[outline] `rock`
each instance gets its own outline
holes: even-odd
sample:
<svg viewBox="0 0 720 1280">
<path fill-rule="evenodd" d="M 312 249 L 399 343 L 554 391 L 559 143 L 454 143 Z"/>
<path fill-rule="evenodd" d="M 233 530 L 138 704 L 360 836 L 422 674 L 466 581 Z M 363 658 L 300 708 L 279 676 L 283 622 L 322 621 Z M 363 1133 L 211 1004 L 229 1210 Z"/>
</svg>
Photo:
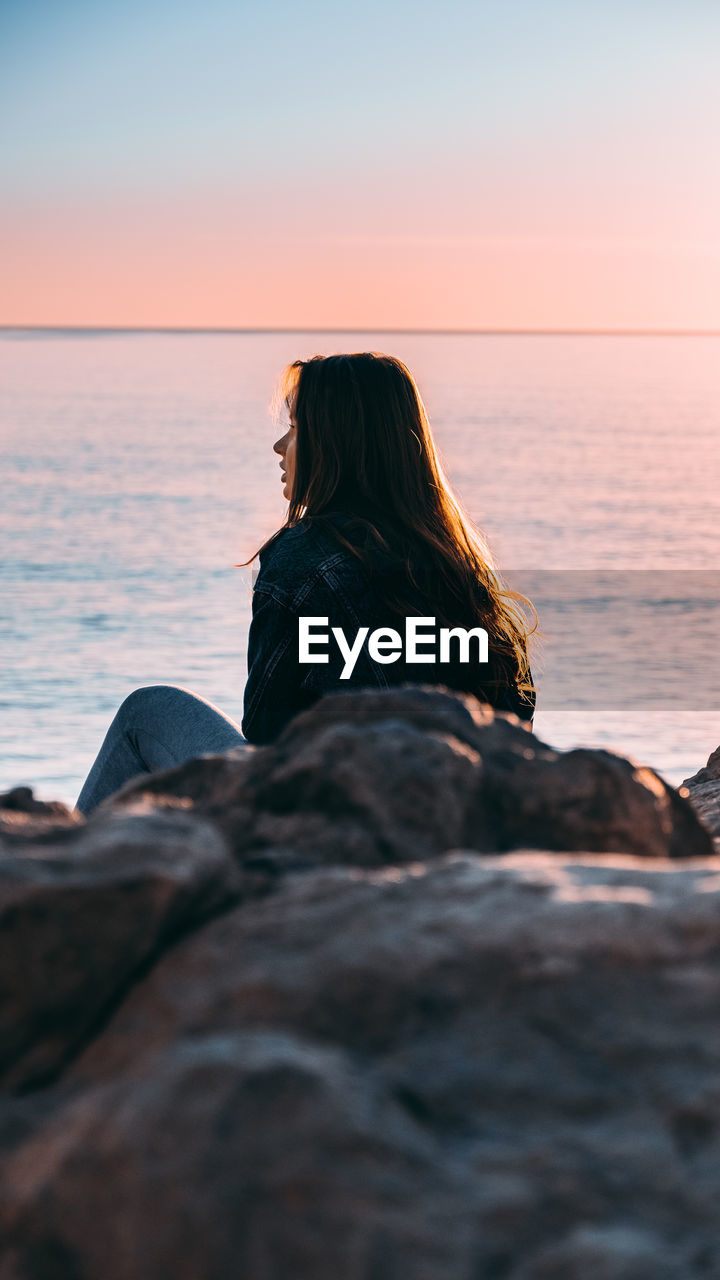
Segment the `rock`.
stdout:
<svg viewBox="0 0 720 1280">
<path fill-rule="evenodd" d="M 669 1251 L 662 1239 L 626 1225 L 617 1224 L 608 1226 L 587 1226 L 572 1231 L 560 1242 L 551 1244 L 529 1263 L 512 1272 L 511 1280 L 616 1280 L 677 1280 L 692 1273 L 692 1250 Z"/>
<path fill-rule="evenodd" d="M 55 829 L 37 841 L 11 841 L 11 852 L 0 858 L 0 1082 L 7 1088 L 25 1088 L 51 1079 L 104 1018 L 161 948 L 237 896 L 237 871 L 216 828 L 191 814 L 169 811 L 136 816 L 112 815 L 102 821 Z"/>
<path fill-rule="evenodd" d="M 716 842 L 720 842 L 720 747 L 711 754 L 705 767 L 683 782 L 680 789 L 681 793 L 689 797 L 690 801 L 708 829 L 715 835 Z"/>
<path fill-rule="evenodd" d="M 712 761 L 679 794 L 651 770 L 604 751 L 558 752 L 473 699 L 426 686 L 329 695 L 293 721 L 273 745 L 200 760 L 128 786 L 84 823 L 62 812 L 37 815 L 41 828 L 15 827 L 0 840 L 0 1151 L 0 1280 L 337 1280 L 709 1280 L 720 1275 L 717 1205 L 720 1192 L 720 869 L 711 835 L 696 811 L 720 786 Z"/>
<path fill-rule="evenodd" d="M 685 787 L 691 788 L 700 784 L 715 780 L 720 782 L 720 747 L 718 747 L 709 757 L 706 765 L 694 775 L 690 778 L 684 781 L 682 785 Z"/>
<path fill-rule="evenodd" d="M 597 980 L 601 989 L 624 982 L 613 998 L 630 1024 L 634 1002 L 646 1003 L 649 985 L 657 981 L 659 1042 L 645 1046 L 661 1057 L 666 1050 L 675 1001 L 688 1000 L 688 988 L 666 977 L 676 969 L 707 985 L 714 971 L 703 967 L 720 940 L 720 871 L 714 859 L 685 868 L 667 860 L 523 852 L 496 858 L 457 850 L 436 861 L 373 872 L 338 868 L 292 876 L 271 897 L 228 911 L 174 947 L 128 997 L 103 1035 L 97 1038 L 67 1075 L 70 1080 L 97 1081 L 122 1073 L 177 1038 L 258 1025 L 290 1028 L 362 1053 L 394 1053 L 420 1030 L 426 1043 L 438 1019 L 438 1050 L 444 1054 L 444 1030 L 452 1021 L 478 1012 L 490 1027 L 501 1002 L 519 999 L 519 1017 L 534 1019 L 543 990 L 587 1008 L 575 1034 L 596 1036 L 596 1052 L 608 1030 L 593 1022 L 609 1013 L 602 1001 L 595 1010 L 590 999 Z M 447 1063 L 432 1086 L 442 1111 L 458 1102 L 458 1080 L 448 1078 Z M 647 1034 L 646 1024 L 619 1026 L 614 1035 L 621 1046 Z M 507 1069 L 501 1089 L 516 1072 L 534 1071 L 539 1059 L 530 1052 Z M 720 1055 L 720 1027 L 708 1034 L 707 1048 Z M 546 1020 L 536 1047 L 545 1042 L 551 1027 Z M 553 1093 L 557 1072 L 542 1087 Z M 429 1072 L 423 1105 L 429 1107 Z"/>
<path fill-rule="evenodd" d="M 32 789 L 24 786 L 20 786 L 0 794 L 0 809 L 25 813 L 40 814 L 53 817 L 61 816 L 63 817 L 70 816 L 70 810 L 61 802 L 42 802 L 35 799 Z"/>
<path fill-rule="evenodd" d="M 82 822 L 81 816 L 71 810 L 60 801 L 42 802 L 35 799 L 32 789 L 28 787 L 17 787 L 0 794 L 0 837 L 18 835 L 22 837 L 39 834 L 51 828 L 75 826 Z"/>
<path fill-rule="evenodd" d="M 321 1280 L 325 1276 L 440 1276 L 458 1280 L 490 1275 L 542 1280 L 551 1275 L 637 1280 L 652 1274 L 694 1280 L 720 1273 L 716 1209 L 720 1186 L 720 1025 L 720 876 L 715 858 L 702 863 L 535 852 L 486 857 L 457 849 L 431 864 L 369 870 L 340 867 L 293 875 L 272 896 L 236 906 L 180 939 L 140 980 L 55 1088 L 56 1110 L 8 1145 L 0 1224 L 17 1280 L 60 1279 L 71 1258 L 77 1275 L 157 1280 L 171 1274 L 198 1280 L 239 1273 L 246 1280 Z"/>
<path fill-rule="evenodd" d="M 273 744 L 237 756 L 206 757 L 154 778 L 131 783 L 111 801 L 117 808 L 142 798 L 176 796 L 219 824 L 239 858 L 267 847 L 291 849 L 305 862 L 376 866 L 431 858 L 457 844 L 492 853 L 527 846 L 564 850 L 621 851 L 644 856 L 703 857 L 714 853 L 711 837 L 689 802 L 652 771 L 605 750 L 556 751 L 526 731 L 514 716 L 495 714 L 472 697 L 426 686 L 402 686 L 388 690 L 369 690 L 327 695 L 292 721 Z"/>
<path fill-rule="evenodd" d="M 436 1143 L 373 1077 L 337 1050 L 318 1047 L 288 1034 L 258 1032 L 197 1038 L 176 1044 L 154 1060 L 150 1071 L 96 1089 L 71 1102 L 37 1135 L 5 1162 L 0 1226 L 17 1280 L 66 1280 L 70 1275 L 119 1280 L 275 1277 L 320 1280 L 364 1280 L 368 1277 L 412 1276 L 418 1280 L 468 1276 L 473 1228 L 472 1195 Z"/>
</svg>

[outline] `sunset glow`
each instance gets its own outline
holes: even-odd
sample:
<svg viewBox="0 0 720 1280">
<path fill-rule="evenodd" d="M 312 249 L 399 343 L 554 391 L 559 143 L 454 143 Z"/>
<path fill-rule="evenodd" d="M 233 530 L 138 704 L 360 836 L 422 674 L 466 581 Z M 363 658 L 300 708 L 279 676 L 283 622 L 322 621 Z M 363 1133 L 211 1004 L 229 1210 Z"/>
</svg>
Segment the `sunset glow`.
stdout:
<svg viewBox="0 0 720 1280">
<path fill-rule="evenodd" d="M 74 0 L 50 7 L 35 0 L 23 8 L 3 7 L 0 103 L 12 127 L 4 141 L 0 324 L 287 328 L 720 329 L 720 171 L 713 161 L 720 122 L 720 90 L 716 70 L 720 9 L 703 5 L 590 3 L 581 7 L 564 0 L 430 6 L 372 3 L 338 11 L 325 0 L 306 10 L 282 3 L 250 7 L 214 0 L 202 6 L 158 0 L 97 6 Z"/>
</svg>

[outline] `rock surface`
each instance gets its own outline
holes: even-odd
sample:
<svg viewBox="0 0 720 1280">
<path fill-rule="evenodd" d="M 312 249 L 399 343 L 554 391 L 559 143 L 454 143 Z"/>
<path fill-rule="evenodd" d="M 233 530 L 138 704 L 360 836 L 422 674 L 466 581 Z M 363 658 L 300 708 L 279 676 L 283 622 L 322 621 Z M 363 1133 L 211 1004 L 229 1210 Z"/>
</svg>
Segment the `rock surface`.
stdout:
<svg viewBox="0 0 720 1280">
<path fill-rule="evenodd" d="M 218 831 L 200 818 L 168 809 L 145 817 L 116 815 L 78 827 L 63 827 L 6 846 L 0 859 L 0 1084 L 12 1088 L 34 1086 L 53 1077 L 155 956 L 185 930 L 237 897 L 239 874 Z"/>
<path fill-rule="evenodd" d="M 0 794 L 0 837 L 17 835 L 23 837 L 42 832 L 50 828 L 79 826 L 82 822 L 81 816 L 73 812 L 62 802 L 44 802 L 37 800 L 30 787 L 17 787 Z"/>
<path fill-rule="evenodd" d="M 407 1280 L 720 1280 L 720 861 L 717 856 L 720 753 L 677 793 L 649 770 L 605 752 L 558 752 L 462 695 L 412 688 L 329 696 L 291 723 L 274 745 L 199 761 L 127 788 L 83 824 L 65 811 L 28 811 L 32 822 L 0 821 L 0 919 L 3 924 L 0 1127 L 0 1280 Z"/>
<path fill-rule="evenodd" d="M 720 835 L 720 747 L 709 756 L 707 765 L 690 778 L 683 782 L 682 787 L 687 793 L 695 809 L 707 826 L 716 836 Z"/>
<path fill-rule="evenodd" d="M 238 856 L 270 846 L 287 846 L 309 864 L 338 862 L 375 866 L 434 857 L 455 844 L 495 853 L 525 846 L 562 850 L 622 851 L 645 856 L 706 856 L 713 853 L 712 841 L 690 805 L 655 773 L 604 750 L 556 751 L 526 731 L 515 717 L 495 715 L 468 695 L 440 693 L 424 686 L 328 695 L 292 720 L 274 744 L 255 751 L 207 757 L 151 779 L 129 784 L 115 804 L 135 802 L 139 796 L 178 797 L 221 825 Z"/>
</svg>

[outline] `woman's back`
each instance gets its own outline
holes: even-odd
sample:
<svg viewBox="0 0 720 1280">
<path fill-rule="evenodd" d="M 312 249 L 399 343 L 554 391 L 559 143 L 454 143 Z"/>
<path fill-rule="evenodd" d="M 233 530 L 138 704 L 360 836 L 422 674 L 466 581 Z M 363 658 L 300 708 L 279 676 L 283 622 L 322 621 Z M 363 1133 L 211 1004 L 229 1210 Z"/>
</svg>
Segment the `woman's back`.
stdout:
<svg viewBox="0 0 720 1280">
<path fill-rule="evenodd" d="M 421 551 L 402 538 L 392 518 L 374 515 L 372 523 L 385 540 L 385 547 L 372 536 L 367 521 L 338 510 L 300 520 L 296 525 L 282 530 L 263 551 L 253 599 L 253 614 L 248 647 L 248 671 L 242 732 L 251 743 L 270 742 L 293 716 L 326 693 L 356 687 L 388 687 L 404 683 L 436 684 L 477 696 L 497 708 L 532 720 L 535 696 L 523 696 L 507 680 L 494 661 L 491 644 L 487 663 L 479 663 L 479 641 L 471 637 L 465 655 L 457 638 L 449 641 L 449 660 L 441 661 L 439 646 L 440 618 L 446 609 L 436 585 L 426 576 Z M 415 656 L 406 642 L 407 618 L 435 618 L 437 624 L 419 623 Z M 386 633 L 384 650 L 369 645 L 373 632 L 390 630 L 400 637 L 401 648 Z M 452 625 L 469 630 L 482 626 L 482 617 L 451 618 Z M 303 638 L 312 661 L 304 661 Z M 361 560 L 345 543 L 361 553 Z M 393 661 L 381 659 L 394 653 Z"/>
</svg>

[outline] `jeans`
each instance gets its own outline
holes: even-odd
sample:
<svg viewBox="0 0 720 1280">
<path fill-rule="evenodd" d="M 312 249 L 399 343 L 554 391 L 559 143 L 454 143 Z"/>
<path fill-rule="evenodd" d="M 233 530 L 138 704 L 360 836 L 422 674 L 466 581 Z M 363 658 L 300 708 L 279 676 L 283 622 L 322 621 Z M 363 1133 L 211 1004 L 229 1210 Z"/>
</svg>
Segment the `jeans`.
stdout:
<svg viewBox="0 0 720 1280">
<path fill-rule="evenodd" d="M 112 722 L 78 799 L 76 809 L 85 816 L 132 777 L 171 768 L 204 754 L 221 753 L 247 742 L 237 724 L 212 704 L 187 690 L 175 686 L 157 685 L 137 689 L 124 700 Z"/>
</svg>

